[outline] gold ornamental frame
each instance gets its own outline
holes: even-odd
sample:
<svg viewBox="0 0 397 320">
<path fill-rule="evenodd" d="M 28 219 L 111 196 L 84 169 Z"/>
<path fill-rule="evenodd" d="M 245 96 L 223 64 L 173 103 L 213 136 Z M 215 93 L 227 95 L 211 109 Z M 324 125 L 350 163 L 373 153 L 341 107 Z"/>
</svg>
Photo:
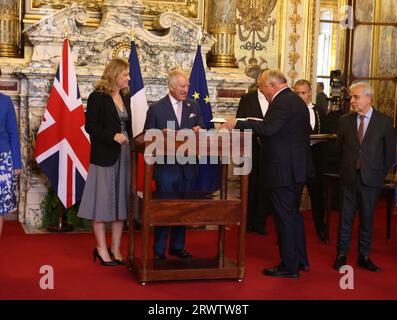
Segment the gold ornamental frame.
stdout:
<svg viewBox="0 0 397 320">
<path fill-rule="evenodd" d="M 204 11 L 207 0 L 142 0 L 143 7 L 142 18 L 146 29 L 153 29 L 153 21 L 155 17 L 164 12 L 169 11 L 178 13 L 189 19 L 193 22 L 202 26 L 204 25 L 205 21 Z M 98 27 L 101 21 L 101 9 L 103 0 L 25 0 L 25 14 L 22 21 L 26 24 L 31 24 L 36 23 L 44 16 L 64 8 L 68 5 L 75 4 L 81 4 L 86 6 L 89 12 L 89 17 L 85 24 L 87 26 Z"/>
</svg>

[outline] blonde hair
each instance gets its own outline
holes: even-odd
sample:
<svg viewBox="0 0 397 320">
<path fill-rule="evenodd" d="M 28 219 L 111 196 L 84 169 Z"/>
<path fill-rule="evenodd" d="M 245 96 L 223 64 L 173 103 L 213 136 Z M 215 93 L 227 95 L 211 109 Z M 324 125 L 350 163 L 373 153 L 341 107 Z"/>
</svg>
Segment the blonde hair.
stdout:
<svg viewBox="0 0 397 320">
<path fill-rule="evenodd" d="M 101 77 L 101 79 L 96 82 L 95 86 L 95 90 L 103 92 L 110 95 L 114 91 L 114 87 L 117 77 L 127 70 L 129 70 L 129 63 L 121 59 L 112 59 L 106 66 Z M 127 88 L 120 91 L 124 95 L 128 94 L 129 89 Z"/>
</svg>

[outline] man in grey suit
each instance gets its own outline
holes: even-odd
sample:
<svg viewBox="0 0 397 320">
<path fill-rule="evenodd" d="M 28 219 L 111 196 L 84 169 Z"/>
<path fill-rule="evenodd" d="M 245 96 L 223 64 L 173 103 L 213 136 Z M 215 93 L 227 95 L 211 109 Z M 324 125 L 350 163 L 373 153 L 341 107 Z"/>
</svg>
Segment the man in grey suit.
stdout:
<svg viewBox="0 0 397 320">
<path fill-rule="evenodd" d="M 373 108 L 373 91 L 368 83 L 361 82 L 351 85 L 350 90 L 350 104 L 353 112 L 340 117 L 337 132 L 337 147 L 340 163 L 341 202 L 340 207 L 340 220 L 337 247 L 338 254 L 334 266 L 338 271 L 347 261 L 347 256 L 351 240 L 351 235 L 355 212 L 358 208 L 360 221 L 358 242 L 359 259 L 358 257 L 357 265 L 370 271 L 379 272 L 380 268 L 373 263 L 369 257 L 373 231 L 374 214 L 377 201 L 384 183 L 384 178 L 393 164 L 395 151 L 395 137 L 391 118 Z"/>
</svg>

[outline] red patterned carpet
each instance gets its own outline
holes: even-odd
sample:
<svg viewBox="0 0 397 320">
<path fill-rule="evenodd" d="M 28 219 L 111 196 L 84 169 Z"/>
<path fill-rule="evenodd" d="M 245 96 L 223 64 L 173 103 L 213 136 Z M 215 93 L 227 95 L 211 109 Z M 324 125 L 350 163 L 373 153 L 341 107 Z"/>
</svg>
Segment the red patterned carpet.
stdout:
<svg viewBox="0 0 397 320">
<path fill-rule="evenodd" d="M 0 300 L 9 299 L 157 299 L 177 300 L 228 299 L 246 300 L 301 299 L 308 300 L 321 299 L 340 300 L 359 299 L 397 299 L 397 251 L 396 216 L 393 216 L 392 239 L 387 242 L 385 234 L 385 210 L 381 203 L 377 212 L 372 258 L 383 270 L 379 273 L 372 273 L 356 267 L 357 252 L 357 220 L 353 236 L 353 243 L 348 261 L 354 268 L 354 290 L 341 290 L 338 282 L 343 275 L 331 268 L 336 254 L 335 246 L 337 215 L 334 214 L 330 244 L 323 244 L 316 238 L 310 212 L 304 212 L 309 256 L 312 270 L 308 272 L 301 272 L 300 279 L 275 279 L 261 275 L 262 268 L 275 266 L 278 262 L 278 257 L 273 220 L 269 219 L 270 236 L 265 237 L 255 234 L 247 234 L 246 267 L 246 276 L 242 284 L 232 280 L 190 281 L 153 283 L 143 286 L 136 282 L 136 278 L 124 267 L 108 268 L 92 262 L 92 250 L 95 244 L 93 234 L 54 234 L 26 235 L 18 222 L 6 222 L 3 236 L 0 242 Z M 216 239 L 216 231 L 189 231 L 187 237 L 187 249 L 197 257 L 211 256 L 215 253 Z M 39 271 L 42 265 L 51 265 L 54 269 L 54 290 L 40 290 L 39 282 L 42 275 Z M 229 230 L 227 234 L 227 253 L 236 247 L 234 237 L 236 230 Z M 123 251 L 127 251 L 127 234 L 123 236 Z"/>
</svg>

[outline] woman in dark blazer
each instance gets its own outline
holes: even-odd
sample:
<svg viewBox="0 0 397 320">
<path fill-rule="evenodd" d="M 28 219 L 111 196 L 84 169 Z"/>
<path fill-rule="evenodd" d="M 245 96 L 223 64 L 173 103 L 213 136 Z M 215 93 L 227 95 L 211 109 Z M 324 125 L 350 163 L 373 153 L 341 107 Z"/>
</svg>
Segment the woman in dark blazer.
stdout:
<svg viewBox="0 0 397 320">
<path fill-rule="evenodd" d="M 132 136 L 131 127 L 131 119 L 128 90 L 129 72 L 129 64 L 121 59 L 114 59 L 105 67 L 102 77 L 97 83 L 94 90 L 88 98 L 85 129 L 90 136 L 91 144 L 91 151 L 89 171 L 78 215 L 80 217 L 93 220 L 93 227 L 97 243 L 93 253 L 94 263 L 97 257 L 101 264 L 107 266 L 112 266 L 125 264 L 120 249 L 120 245 L 124 222 L 127 219 L 130 189 L 130 155 L 129 140 Z M 105 233 L 106 222 L 112 222 L 112 234 L 111 247 L 107 248 Z"/>
</svg>

